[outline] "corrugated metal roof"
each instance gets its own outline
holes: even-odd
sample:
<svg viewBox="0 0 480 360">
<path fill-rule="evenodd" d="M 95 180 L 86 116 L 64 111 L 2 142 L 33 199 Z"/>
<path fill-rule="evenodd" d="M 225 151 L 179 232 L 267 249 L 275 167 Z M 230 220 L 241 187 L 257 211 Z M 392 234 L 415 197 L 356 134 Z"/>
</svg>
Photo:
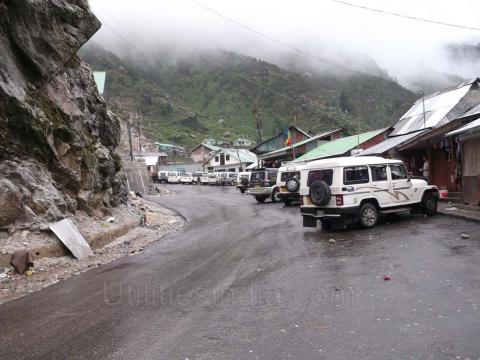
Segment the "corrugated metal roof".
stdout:
<svg viewBox="0 0 480 360">
<path fill-rule="evenodd" d="M 96 71 L 94 71 L 93 74 L 95 83 L 96 83 L 99 93 L 99 94 L 103 96 L 105 86 L 106 72 Z"/>
<path fill-rule="evenodd" d="M 464 118 L 471 117 L 476 115 L 480 115 L 480 104 L 477 105 L 459 117 L 463 119 Z"/>
<path fill-rule="evenodd" d="M 260 159 L 267 159 L 276 155 L 281 154 L 285 152 L 285 153 L 290 149 L 295 148 L 297 147 L 322 138 L 332 134 L 343 129 L 341 128 L 333 130 L 324 132 L 313 136 L 304 140 L 295 143 L 290 146 L 288 146 L 263 154 L 258 157 Z"/>
<path fill-rule="evenodd" d="M 308 161 L 312 160 L 317 159 L 342 155 L 356 147 L 357 145 L 365 142 L 386 131 L 389 128 L 383 128 L 385 129 L 376 130 L 360 134 L 347 137 L 340 138 L 336 140 L 325 143 L 296 159 L 295 161 Z"/>
<path fill-rule="evenodd" d="M 212 152 L 210 156 L 205 162 L 206 163 L 212 159 L 213 157 L 222 152 L 229 155 L 234 159 L 236 159 L 240 161 L 238 162 L 244 163 L 248 163 L 257 162 L 257 156 L 253 153 L 251 152 L 247 149 L 240 149 L 224 148 L 220 148 L 214 152 Z"/>
<path fill-rule="evenodd" d="M 459 116 L 449 116 L 449 114 L 460 102 L 472 88 L 472 84 L 476 83 L 479 80 L 477 79 L 462 83 L 453 88 L 446 89 L 442 91 L 434 93 L 418 100 L 400 119 L 395 125 L 391 136 L 402 135 L 427 128 L 435 128 L 441 126 L 458 117 Z M 425 111 L 425 120 L 424 118 Z"/>
<path fill-rule="evenodd" d="M 134 151 L 133 154 L 133 156 L 139 156 L 137 157 L 148 156 L 166 157 L 168 156 L 167 153 L 163 152 L 150 152 L 144 151 L 140 152 L 138 151 Z"/>
<path fill-rule="evenodd" d="M 254 150 L 273 139 L 283 134 L 284 132 L 283 130 L 275 135 L 265 140 L 251 148 L 250 150 Z M 294 129 L 301 133 L 302 133 L 307 137 L 309 138 L 313 135 L 308 134 L 308 133 L 301 129 L 296 126 L 292 125 L 287 129 L 292 130 Z"/>
<path fill-rule="evenodd" d="M 234 158 L 240 160 L 240 162 L 257 162 L 257 156 L 253 153 L 246 149 L 222 149 L 227 153 L 228 153 Z"/>
<path fill-rule="evenodd" d="M 220 147 L 212 145 L 205 143 L 200 143 L 190 150 L 190 153 L 194 151 L 196 149 L 201 146 L 203 146 L 213 151 L 216 151 L 220 149 Z"/>
<path fill-rule="evenodd" d="M 446 136 L 448 136 L 457 135 L 473 129 L 480 130 L 480 123 L 480 119 L 478 119 L 476 120 L 471 122 L 457 129 L 446 134 Z M 475 129 L 478 128 L 479 128 L 479 129 Z"/>
<path fill-rule="evenodd" d="M 418 132 L 388 138 L 384 141 L 367 149 L 356 155 L 357 156 L 377 155 L 382 154 L 387 151 L 407 141 L 424 133 L 424 131 L 416 131 Z"/>
</svg>

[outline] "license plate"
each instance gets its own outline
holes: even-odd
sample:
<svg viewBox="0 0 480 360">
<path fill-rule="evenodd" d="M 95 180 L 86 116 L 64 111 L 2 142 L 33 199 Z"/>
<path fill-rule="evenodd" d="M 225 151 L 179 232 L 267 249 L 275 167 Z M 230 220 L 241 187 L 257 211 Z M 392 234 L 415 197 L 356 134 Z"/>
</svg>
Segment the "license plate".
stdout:
<svg viewBox="0 0 480 360">
<path fill-rule="evenodd" d="M 288 190 L 286 186 L 281 186 L 280 189 L 281 192 L 288 192 Z"/>
<path fill-rule="evenodd" d="M 260 188 L 260 185 L 255 185 L 255 188 Z"/>
<path fill-rule="evenodd" d="M 311 200 L 310 196 L 305 196 L 303 197 L 304 201 L 304 204 L 307 205 L 313 205 L 312 201 Z"/>
</svg>

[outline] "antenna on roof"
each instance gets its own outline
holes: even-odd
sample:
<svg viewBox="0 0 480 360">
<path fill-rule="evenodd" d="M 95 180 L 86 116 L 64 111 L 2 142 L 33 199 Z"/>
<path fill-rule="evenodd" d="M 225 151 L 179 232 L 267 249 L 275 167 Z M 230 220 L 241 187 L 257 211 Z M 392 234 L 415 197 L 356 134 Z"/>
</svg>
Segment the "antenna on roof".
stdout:
<svg viewBox="0 0 480 360">
<path fill-rule="evenodd" d="M 425 95 L 423 91 L 423 90 L 418 94 L 422 97 L 423 113 L 423 119 L 424 127 L 424 131 L 426 131 L 426 122 L 425 105 Z"/>
</svg>

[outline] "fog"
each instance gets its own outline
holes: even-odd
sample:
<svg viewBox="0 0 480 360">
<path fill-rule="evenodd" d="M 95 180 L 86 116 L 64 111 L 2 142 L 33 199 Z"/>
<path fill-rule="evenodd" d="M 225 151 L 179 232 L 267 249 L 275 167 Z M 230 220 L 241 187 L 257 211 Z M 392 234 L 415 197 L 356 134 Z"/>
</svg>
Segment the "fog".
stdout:
<svg viewBox="0 0 480 360">
<path fill-rule="evenodd" d="M 104 25 L 93 40 L 118 53 L 126 50 L 148 56 L 162 45 L 179 52 L 191 49 L 213 49 L 220 48 L 241 53 L 281 64 L 288 59 L 300 59 L 305 56 L 288 48 L 292 47 L 312 56 L 308 59 L 320 68 L 325 65 L 319 60 L 324 59 L 354 70 L 371 71 L 374 62 L 405 86 L 413 87 L 412 83 L 420 76 L 435 78 L 443 73 L 459 75 L 464 78 L 476 77 L 480 72 L 480 64 L 474 58 L 463 58 L 460 51 L 453 56 L 446 51 L 447 46 L 461 44 L 475 45 L 480 42 L 480 31 L 459 28 L 412 20 L 365 10 L 328 0 L 307 1 L 249 0 L 238 1 L 206 0 L 191 1 L 187 0 L 90 0 L 91 8 Z M 387 1 L 383 0 L 352 0 L 348 2 L 411 16 L 475 28 L 480 10 L 480 2 L 473 0 L 448 1 L 418 0 Z M 209 11 L 198 4 L 203 5 L 216 12 Z M 238 23 L 222 18 L 220 14 Z"/>
</svg>

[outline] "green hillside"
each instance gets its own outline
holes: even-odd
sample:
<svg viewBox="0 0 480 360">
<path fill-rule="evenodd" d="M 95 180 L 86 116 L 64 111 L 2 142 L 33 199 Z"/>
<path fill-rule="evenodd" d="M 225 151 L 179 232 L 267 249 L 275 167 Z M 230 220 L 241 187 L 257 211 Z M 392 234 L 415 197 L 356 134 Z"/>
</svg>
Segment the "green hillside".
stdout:
<svg viewBox="0 0 480 360">
<path fill-rule="evenodd" d="M 264 138 L 273 134 L 291 123 L 293 112 L 297 115 L 297 125 L 306 130 L 318 131 L 338 127 L 346 127 L 349 131 L 369 130 L 390 125 L 398 119 L 413 103 L 416 95 L 391 80 L 367 75 L 355 75 L 347 77 L 332 76 L 304 75 L 283 69 L 264 61 L 230 52 L 198 52 L 176 59 L 164 53 L 153 59 L 135 59 L 123 60 L 97 46 L 91 46 L 84 48 L 81 55 L 96 70 L 107 71 L 105 97 L 111 108 L 120 113 L 127 111 L 141 111 L 147 131 L 154 140 L 172 142 L 182 145 L 189 146 L 199 143 L 203 138 L 212 137 L 218 140 L 234 140 L 241 135 L 256 140 L 256 124 L 251 108 L 256 108 L 263 127 Z"/>
</svg>

